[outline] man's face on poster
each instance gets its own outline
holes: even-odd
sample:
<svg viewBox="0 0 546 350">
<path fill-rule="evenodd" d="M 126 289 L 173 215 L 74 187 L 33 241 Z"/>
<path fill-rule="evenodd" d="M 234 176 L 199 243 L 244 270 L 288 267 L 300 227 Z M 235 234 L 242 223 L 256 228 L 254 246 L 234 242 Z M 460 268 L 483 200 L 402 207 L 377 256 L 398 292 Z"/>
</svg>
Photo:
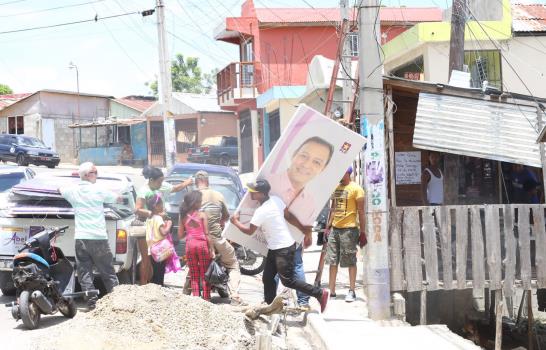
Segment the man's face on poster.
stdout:
<svg viewBox="0 0 546 350">
<path fill-rule="evenodd" d="M 310 181 L 324 169 L 328 162 L 331 155 L 328 147 L 322 144 L 314 142 L 308 142 L 301 147 L 294 155 L 288 171 L 288 175 L 292 182 L 303 184 L 307 183 Z"/>
</svg>

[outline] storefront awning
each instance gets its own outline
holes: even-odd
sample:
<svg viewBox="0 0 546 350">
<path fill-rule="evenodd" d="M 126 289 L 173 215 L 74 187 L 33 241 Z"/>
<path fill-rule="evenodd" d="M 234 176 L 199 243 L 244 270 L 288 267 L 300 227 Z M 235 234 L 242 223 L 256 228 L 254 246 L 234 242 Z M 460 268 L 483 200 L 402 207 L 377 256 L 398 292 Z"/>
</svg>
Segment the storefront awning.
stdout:
<svg viewBox="0 0 546 350">
<path fill-rule="evenodd" d="M 110 119 L 99 121 L 84 123 L 77 123 L 69 125 L 69 128 L 83 128 L 102 127 L 118 125 L 119 126 L 129 126 L 145 122 L 147 120 L 138 118 L 134 118 L 132 119 Z"/>
<path fill-rule="evenodd" d="M 539 146 L 536 142 L 538 134 L 537 127 L 537 108 L 530 106 L 435 94 L 421 93 L 419 97 L 413 140 L 413 147 L 442 152 L 502 161 L 537 167 L 541 167 Z"/>
</svg>

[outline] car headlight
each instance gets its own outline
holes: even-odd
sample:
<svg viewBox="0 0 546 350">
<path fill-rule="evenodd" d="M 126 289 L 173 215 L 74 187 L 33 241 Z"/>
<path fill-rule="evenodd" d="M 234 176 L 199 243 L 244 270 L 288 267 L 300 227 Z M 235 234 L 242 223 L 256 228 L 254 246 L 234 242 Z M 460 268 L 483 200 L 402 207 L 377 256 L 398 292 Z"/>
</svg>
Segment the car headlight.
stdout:
<svg viewBox="0 0 546 350">
<path fill-rule="evenodd" d="M 36 151 L 28 151 L 27 154 L 33 156 L 37 156 L 39 153 Z"/>
</svg>

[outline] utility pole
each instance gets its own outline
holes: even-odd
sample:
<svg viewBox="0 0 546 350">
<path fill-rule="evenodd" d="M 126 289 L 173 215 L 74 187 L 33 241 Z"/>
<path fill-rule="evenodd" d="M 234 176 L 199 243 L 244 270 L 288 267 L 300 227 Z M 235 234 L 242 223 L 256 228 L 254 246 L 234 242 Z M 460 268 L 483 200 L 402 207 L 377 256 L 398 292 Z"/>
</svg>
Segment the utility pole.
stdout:
<svg viewBox="0 0 546 350">
<path fill-rule="evenodd" d="M 342 91 L 342 101 L 351 101 L 352 97 L 355 93 L 352 88 L 351 74 L 352 72 L 352 60 L 350 42 L 350 38 L 347 34 L 343 41 L 343 45 L 342 49 L 341 60 L 343 82 Z M 348 0 L 340 0 L 340 4 L 341 18 L 342 21 L 349 21 Z M 351 103 L 343 103 L 343 115 L 346 120 L 350 120 L 349 114 L 351 110 Z M 343 35 L 347 33 L 340 33 Z"/>
<path fill-rule="evenodd" d="M 387 180 L 388 172 L 385 148 L 385 122 L 384 99 L 382 72 L 382 51 L 379 47 L 381 34 L 379 16 L 380 7 L 377 0 L 362 0 L 360 4 L 360 18 L 359 28 L 360 50 L 359 57 L 361 132 L 367 139 L 367 143 L 364 153 L 364 167 L 365 173 L 363 185 L 366 191 L 366 222 L 368 243 L 364 264 L 369 316 L 372 320 L 385 320 L 390 318 L 390 284 L 388 242 Z"/>
<path fill-rule="evenodd" d="M 167 48 L 165 27 L 164 8 L 163 0 L 157 0 L 158 41 L 159 45 L 159 69 L 160 76 L 158 89 L 161 108 L 161 113 L 164 125 L 164 134 L 166 169 L 171 168 L 175 160 L 176 152 L 176 147 L 174 135 L 175 128 L 174 125 L 174 120 L 170 114 L 171 108 L 172 92 L 171 67 Z"/>
<path fill-rule="evenodd" d="M 449 72 L 448 81 L 451 76 L 453 70 L 457 70 L 462 71 L 464 63 L 464 41 L 465 35 L 467 0 L 453 0 L 452 5 L 451 29 L 449 62 Z"/>
</svg>

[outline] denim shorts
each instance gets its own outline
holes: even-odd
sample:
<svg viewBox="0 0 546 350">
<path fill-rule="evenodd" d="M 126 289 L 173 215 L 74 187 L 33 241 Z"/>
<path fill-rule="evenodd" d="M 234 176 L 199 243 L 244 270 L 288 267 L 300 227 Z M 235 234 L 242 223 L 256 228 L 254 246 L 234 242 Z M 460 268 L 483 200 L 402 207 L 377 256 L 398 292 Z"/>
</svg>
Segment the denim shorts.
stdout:
<svg viewBox="0 0 546 350">
<path fill-rule="evenodd" d="M 351 228 L 332 228 L 332 229 L 328 237 L 327 248 L 327 257 L 326 262 L 331 265 L 339 265 L 342 267 L 351 267 L 356 265 L 357 259 L 356 255 L 357 253 L 357 247 L 359 240 L 359 229 L 355 227 Z"/>
</svg>

